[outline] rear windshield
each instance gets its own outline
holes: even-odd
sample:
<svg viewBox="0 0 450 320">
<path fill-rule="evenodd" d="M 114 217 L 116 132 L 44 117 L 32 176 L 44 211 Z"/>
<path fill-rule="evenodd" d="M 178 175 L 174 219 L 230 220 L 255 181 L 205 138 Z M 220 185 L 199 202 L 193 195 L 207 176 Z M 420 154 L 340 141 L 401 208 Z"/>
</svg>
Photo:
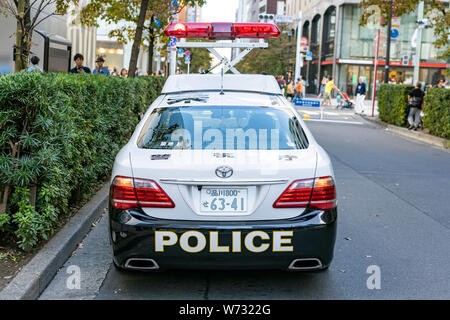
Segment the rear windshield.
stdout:
<svg viewBox="0 0 450 320">
<path fill-rule="evenodd" d="M 159 108 L 154 110 L 147 121 L 138 139 L 138 147 L 148 149 L 191 149 L 200 150 L 204 149 L 227 150 L 283 150 L 306 149 L 309 144 L 305 134 L 298 120 L 290 109 L 281 107 L 212 106 L 194 106 L 190 107 L 177 107 Z"/>
</svg>

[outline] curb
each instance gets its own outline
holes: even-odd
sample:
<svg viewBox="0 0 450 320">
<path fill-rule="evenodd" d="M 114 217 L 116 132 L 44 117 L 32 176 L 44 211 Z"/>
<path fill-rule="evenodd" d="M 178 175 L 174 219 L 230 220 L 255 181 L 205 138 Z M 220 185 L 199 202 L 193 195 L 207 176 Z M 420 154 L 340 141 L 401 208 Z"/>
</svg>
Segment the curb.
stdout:
<svg viewBox="0 0 450 320">
<path fill-rule="evenodd" d="M 378 119 L 374 119 L 365 115 L 361 115 L 362 118 L 381 127 L 385 128 L 394 133 L 422 142 L 426 143 L 448 150 L 450 147 L 450 141 L 446 139 L 438 137 L 428 134 L 421 132 L 408 130 L 408 129 L 388 124 Z"/>
<path fill-rule="evenodd" d="M 9 284 L 0 292 L 0 300 L 33 300 L 37 299 L 54 277 L 58 270 L 72 254 L 76 247 L 83 239 L 92 227 L 92 223 L 101 215 L 108 202 L 109 184 L 105 184 L 100 191 L 98 191 L 88 203 L 80 209 L 76 215 L 70 219 L 68 223 L 36 254 L 30 262 L 28 262 Z"/>
</svg>

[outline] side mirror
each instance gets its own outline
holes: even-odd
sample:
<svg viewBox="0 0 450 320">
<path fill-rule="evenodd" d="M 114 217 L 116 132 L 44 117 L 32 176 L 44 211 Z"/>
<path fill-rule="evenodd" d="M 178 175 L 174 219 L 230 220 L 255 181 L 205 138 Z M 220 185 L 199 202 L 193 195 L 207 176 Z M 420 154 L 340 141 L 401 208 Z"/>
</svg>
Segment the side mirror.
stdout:
<svg viewBox="0 0 450 320">
<path fill-rule="evenodd" d="M 138 114 L 138 120 L 141 121 L 143 119 L 144 113 L 142 113 L 142 112 Z"/>
</svg>

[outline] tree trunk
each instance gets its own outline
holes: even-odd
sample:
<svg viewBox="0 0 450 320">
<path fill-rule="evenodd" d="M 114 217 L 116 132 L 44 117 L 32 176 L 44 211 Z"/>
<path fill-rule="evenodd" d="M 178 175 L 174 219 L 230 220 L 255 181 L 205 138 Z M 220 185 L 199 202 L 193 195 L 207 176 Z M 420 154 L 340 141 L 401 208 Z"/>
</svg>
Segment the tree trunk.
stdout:
<svg viewBox="0 0 450 320">
<path fill-rule="evenodd" d="M 148 75 L 151 75 L 153 71 L 153 65 L 154 49 L 154 45 L 155 39 L 152 35 L 150 38 L 149 47 L 148 68 Z"/>
<path fill-rule="evenodd" d="M 26 69 L 28 65 L 28 61 L 30 52 L 30 46 L 32 35 L 30 32 L 31 22 L 31 10 L 29 10 L 30 4 L 30 0 L 17 0 L 17 11 L 20 18 L 19 18 L 17 22 L 16 33 L 16 43 L 15 66 L 15 72 L 19 72 Z"/>
<path fill-rule="evenodd" d="M 7 205 L 10 191 L 11 191 L 11 186 L 10 184 L 6 184 L 4 188 L 3 197 L 2 201 L 0 204 L 0 214 L 5 214 L 6 212 Z M 14 143 L 11 142 L 11 149 L 12 147 L 11 154 L 11 158 L 14 159 L 15 159 L 16 156 L 18 151 L 19 144 L 18 142 Z"/>
<path fill-rule="evenodd" d="M 17 3 L 17 8 L 18 16 L 22 18 L 17 19 L 16 36 L 16 41 L 15 64 L 15 72 L 19 72 L 24 69 L 23 66 L 23 57 L 23 46 L 25 19 L 24 15 L 25 9 L 26 0 L 18 0 Z"/>
<path fill-rule="evenodd" d="M 139 17 L 137 25 L 135 37 L 134 42 L 132 48 L 131 59 L 130 57 L 129 71 L 128 76 L 133 79 L 135 76 L 139 54 L 142 38 L 143 31 L 149 0 L 142 0 L 141 5 Z"/>
<path fill-rule="evenodd" d="M 154 33 L 153 25 L 154 21 L 154 14 L 151 18 L 149 30 L 149 49 L 148 62 L 148 66 L 147 71 L 148 75 L 151 75 L 153 72 L 153 64 L 154 48 L 154 44 L 155 40 Z"/>
</svg>

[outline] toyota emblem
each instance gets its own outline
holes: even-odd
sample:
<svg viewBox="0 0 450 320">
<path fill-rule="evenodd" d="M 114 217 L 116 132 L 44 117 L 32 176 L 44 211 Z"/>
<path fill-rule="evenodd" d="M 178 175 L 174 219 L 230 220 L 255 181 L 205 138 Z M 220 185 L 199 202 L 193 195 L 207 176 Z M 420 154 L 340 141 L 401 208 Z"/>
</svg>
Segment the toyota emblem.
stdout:
<svg viewBox="0 0 450 320">
<path fill-rule="evenodd" d="M 220 166 L 222 167 L 218 167 L 215 172 L 216 172 L 216 175 L 220 178 L 230 178 L 233 174 L 233 170 L 231 167 L 225 166 Z"/>
</svg>

